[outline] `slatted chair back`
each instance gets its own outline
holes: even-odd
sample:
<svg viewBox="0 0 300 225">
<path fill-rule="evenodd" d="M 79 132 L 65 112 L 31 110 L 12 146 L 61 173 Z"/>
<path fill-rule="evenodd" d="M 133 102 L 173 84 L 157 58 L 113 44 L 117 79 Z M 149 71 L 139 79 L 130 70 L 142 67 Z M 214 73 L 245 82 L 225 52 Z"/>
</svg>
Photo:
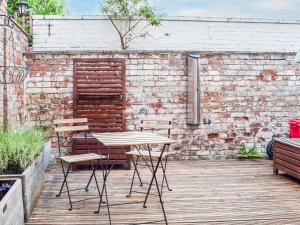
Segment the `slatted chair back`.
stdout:
<svg viewBox="0 0 300 225">
<path fill-rule="evenodd" d="M 88 121 L 87 118 L 75 118 L 73 119 L 62 119 L 54 120 L 53 122 L 56 127 L 55 128 L 55 132 L 73 132 L 84 131 L 88 131 L 89 129 L 88 125 L 86 125 Z"/>
<path fill-rule="evenodd" d="M 168 136 L 169 138 L 171 134 L 172 124 L 172 118 L 168 117 L 150 116 L 146 116 L 148 117 L 143 117 L 138 125 L 137 125 L 141 132 L 142 131 L 146 130 L 157 131 L 163 131 L 163 130 L 167 131 Z"/>
<path fill-rule="evenodd" d="M 54 125 L 72 124 L 85 123 L 89 122 L 88 121 L 88 119 L 86 118 L 74 118 L 70 119 L 58 119 L 53 121 Z"/>
<path fill-rule="evenodd" d="M 60 139 L 61 138 L 60 133 L 71 132 L 71 133 L 78 132 L 82 132 L 84 133 L 84 137 L 86 140 L 86 145 L 87 143 L 87 133 L 89 130 L 89 128 L 87 124 L 88 120 L 87 118 L 74 118 L 72 119 L 58 119 L 53 121 L 54 126 L 55 124 L 55 128 L 54 130 L 56 133 L 58 142 L 59 152 L 59 156 L 61 156 L 61 152 Z"/>
</svg>

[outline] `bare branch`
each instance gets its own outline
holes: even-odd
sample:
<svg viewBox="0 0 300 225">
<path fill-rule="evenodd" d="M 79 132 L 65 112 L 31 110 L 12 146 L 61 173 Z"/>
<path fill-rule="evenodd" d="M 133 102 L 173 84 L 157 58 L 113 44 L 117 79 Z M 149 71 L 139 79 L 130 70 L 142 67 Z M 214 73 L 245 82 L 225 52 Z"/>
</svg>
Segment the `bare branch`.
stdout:
<svg viewBox="0 0 300 225">
<path fill-rule="evenodd" d="M 121 43 L 122 47 L 122 49 L 126 49 L 125 46 L 125 45 L 122 33 L 121 32 L 113 20 L 114 19 L 110 16 L 112 15 L 108 15 L 108 17 L 111 22 L 118 33 Z"/>
<path fill-rule="evenodd" d="M 138 38 L 143 37 L 141 35 L 143 31 L 144 30 L 151 25 L 149 23 L 143 27 L 139 32 L 135 33 L 135 37 L 134 35 L 132 38 L 131 37 L 127 43 L 128 44 L 134 40 Z M 146 35 L 146 36 L 150 36 L 148 32 Z M 153 37 L 152 35 L 151 37 Z"/>
<path fill-rule="evenodd" d="M 123 36 L 124 37 L 130 32 L 135 29 L 136 26 L 141 22 L 142 22 L 142 19 L 140 19 L 129 29 L 128 30 Z"/>
</svg>

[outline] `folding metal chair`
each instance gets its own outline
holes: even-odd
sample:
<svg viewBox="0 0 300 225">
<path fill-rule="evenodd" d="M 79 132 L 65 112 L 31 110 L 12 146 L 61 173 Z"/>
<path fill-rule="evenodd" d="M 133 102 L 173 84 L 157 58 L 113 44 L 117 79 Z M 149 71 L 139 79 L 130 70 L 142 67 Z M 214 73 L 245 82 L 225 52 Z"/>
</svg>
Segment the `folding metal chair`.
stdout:
<svg viewBox="0 0 300 225">
<path fill-rule="evenodd" d="M 130 155 L 134 166 L 134 170 L 133 174 L 129 193 L 127 197 L 131 196 L 132 192 L 142 193 L 138 191 L 133 191 L 133 186 L 136 174 L 138 178 L 141 186 L 143 186 L 143 184 L 140 173 L 138 169 L 138 166 L 148 167 L 153 174 L 152 166 L 146 161 L 149 156 L 149 151 L 142 148 L 137 148 L 126 153 L 126 154 Z M 142 119 L 138 126 L 141 132 L 145 130 L 158 131 L 167 131 L 168 139 L 171 134 L 172 123 L 172 119 L 168 118 L 160 117 L 149 116 Z M 161 196 L 162 194 L 165 183 L 167 188 L 171 192 L 173 190 L 169 186 L 168 180 L 166 174 L 167 163 L 169 156 L 175 154 L 166 149 L 162 156 L 161 164 L 161 168 L 163 173 L 163 177 L 161 187 Z M 152 159 L 157 159 L 161 156 L 161 151 L 151 151 L 151 155 Z M 141 158 L 145 164 L 138 164 Z"/>
<path fill-rule="evenodd" d="M 86 125 L 88 121 L 87 118 L 77 118 L 75 119 L 66 119 L 54 120 L 55 130 L 57 136 L 58 148 L 59 157 L 56 157 L 60 160 L 63 173 L 64 179 L 59 192 L 55 197 L 60 197 L 61 194 L 67 192 L 70 206 L 69 210 L 71 211 L 73 207 L 72 208 L 72 203 L 83 201 L 95 198 L 101 198 L 100 191 L 95 173 L 95 171 L 99 164 L 100 160 L 106 157 L 93 153 L 89 153 L 88 138 L 89 127 Z M 87 187 L 70 190 L 68 185 L 67 178 L 70 172 L 71 167 L 73 163 L 83 162 L 85 161 L 90 161 L 93 171 L 86 186 Z M 63 136 L 59 135 L 64 133 L 71 133 L 70 138 L 70 142 L 76 139 L 84 139 L 88 153 L 84 154 L 76 155 L 62 156 L 61 141 Z M 71 200 L 70 192 L 84 189 L 87 191 L 93 177 L 94 177 L 99 196 L 100 197 L 96 197 L 74 201 Z M 97 166 L 95 166 L 93 161 L 97 161 Z M 62 192 L 65 185 L 66 187 L 66 191 Z M 65 164 L 68 164 L 67 169 L 65 169 Z"/>
</svg>

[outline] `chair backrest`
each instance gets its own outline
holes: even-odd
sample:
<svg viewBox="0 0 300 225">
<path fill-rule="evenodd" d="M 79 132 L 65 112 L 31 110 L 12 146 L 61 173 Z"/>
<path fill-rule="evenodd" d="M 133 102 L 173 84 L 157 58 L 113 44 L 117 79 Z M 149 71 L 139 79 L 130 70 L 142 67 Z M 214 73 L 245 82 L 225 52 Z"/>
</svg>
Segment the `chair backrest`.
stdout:
<svg viewBox="0 0 300 225">
<path fill-rule="evenodd" d="M 88 120 L 87 118 L 74 118 L 72 119 L 58 119 L 53 121 L 53 123 L 55 126 L 55 131 L 57 136 L 58 146 L 59 157 L 62 155 L 61 150 L 61 142 L 60 138 L 62 138 L 63 134 L 61 137 L 60 133 L 69 132 L 73 133 L 74 132 L 84 132 L 84 136 L 86 140 L 86 145 L 87 143 L 87 131 L 89 131 L 89 128 L 87 124 Z M 88 146 L 87 144 L 87 149 L 89 153 L 89 151 Z"/>
<path fill-rule="evenodd" d="M 168 137 L 170 137 L 172 126 L 172 118 L 168 117 L 151 116 L 147 116 L 142 118 L 139 124 L 137 125 L 141 131 L 147 130 L 158 131 L 166 130 L 168 133 Z"/>
<path fill-rule="evenodd" d="M 62 119 L 54 120 L 53 123 L 56 127 L 55 126 L 55 131 L 56 133 L 61 132 L 71 132 L 88 131 L 89 129 L 89 128 L 87 124 L 88 120 L 87 118 L 76 118 L 72 119 Z"/>
</svg>

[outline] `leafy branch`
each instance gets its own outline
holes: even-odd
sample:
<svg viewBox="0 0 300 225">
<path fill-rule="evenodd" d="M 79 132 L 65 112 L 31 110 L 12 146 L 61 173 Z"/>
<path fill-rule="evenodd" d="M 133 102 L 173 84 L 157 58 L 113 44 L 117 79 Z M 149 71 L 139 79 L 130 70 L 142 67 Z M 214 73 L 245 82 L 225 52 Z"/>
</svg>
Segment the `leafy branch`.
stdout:
<svg viewBox="0 0 300 225">
<path fill-rule="evenodd" d="M 148 36 L 151 36 L 148 30 L 147 30 L 150 26 L 157 27 L 161 25 L 161 15 L 155 12 L 154 8 L 150 6 L 148 0 L 104 0 L 101 9 L 102 13 L 108 16 L 110 21 L 117 32 L 121 43 L 121 48 L 124 50 L 128 49 L 133 40 L 140 38 L 144 38 Z"/>
</svg>

